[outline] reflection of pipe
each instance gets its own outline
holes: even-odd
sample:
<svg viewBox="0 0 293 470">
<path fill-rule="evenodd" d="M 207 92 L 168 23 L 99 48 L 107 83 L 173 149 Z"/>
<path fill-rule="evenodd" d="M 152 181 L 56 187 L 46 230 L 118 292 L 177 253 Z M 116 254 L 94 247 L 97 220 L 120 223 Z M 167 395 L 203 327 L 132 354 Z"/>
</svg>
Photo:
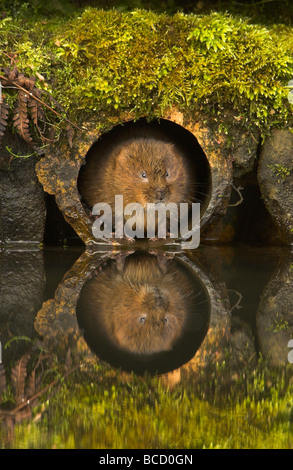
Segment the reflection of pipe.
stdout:
<svg viewBox="0 0 293 470">
<path fill-rule="evenodd" d="M 16 245 L 24 242 L 33 246 L 37 246 L 43 242 L 46 214 L 44 195 L 42 187 L 36 176 L 35 171 L 36 158 L 31 155 L 32 151 L 31 147 L 16 133 L 5 132 L 0 149 L 0 244 L 7 246 Z M 11 151 L 14 156 L 24 156 L 28 154 L 29 158 L 12 158 Z"/>
<path fill-rule="evenodd" d="M 187 256 L 184 254 L 179 255 L 199 276 L 205 287 L 208 293 L 211 308 L 211 312 L 208 331 L 201 346 L 200 350 L 184 367 L 184 369 L 191 370 L 196 370 L 206 366 L 208 363 L 220 360 L 223 351 L 229 340 L 231 331 L 231 321 L 229 296 L 224 282 L 219 281 L 218 273 L 213 260 L 213 255 L 209 257 L 209 250 L 205 250 L 198 252 L 193 252 Z"/>
<path fill-rule="evenodd" d="M 51 148 L 46 156 L 40 160 L 37 166 L 37 175 L 45 190 L 50 194 L 54 195 L 57 203 L 65 218 L 84 242 L 88 245 L 96 245 L 102 242 L 95 239 L 92 233 L 92 226 L 93 222 L 82 205 L 77 188 L 77 182 L 80 169 L 88 150 L 99 137 L 96 131 L 92 126 L 92 130 L 88 130 L 80 139 L 75 148 L 70 148 L 64 144 Z M 222 135 L 216 135 L 212 129 L 199 119 L 197 122 L 186 122 L 182 113 L 175 110 L 165 116 L 163 120 L 171 125 L 179 127 L 184 131 L 196 138 L 207 160 L 206 164 L 210 173 L 209 178 L 208 203 L 204 210 L 201 221 L 202 234 L 204 237 L 224 214 L 229 203 L 232 181 L 232 159 L 227 150 L 226 137 Z M 91 129 L 91 124 L 87 123 L 86 128 Z M 118 241 L 120 245 L 125 243 Z M 113 240 L 108 242 L 113 244 Z M 131 121 L 130 117 L 127 121 Z"/>
<path fill-rule="evenodd" d="M 292 252 L 286 250 L 271 280 L 265 288 L 260 302 L 256 319 L 257 333 L 260 350 L 264 357 L 268 359 L 271 365 L 276 366 L 281 366 L 288 363 L 288 341 L 293 338 L 293 256 Z"/>
<path fill-rule="evenodd" d="M 171 370 L 192 358 L 204 338 L 209 320 L 210 306 L 205 288 L 196 275 L 178 257 L 171 254 L 161 253 L 136 252 L 128 255 L 120 254 L 118 259 L 111 260 L 99 269 L 83 286 L 77 305 L 77 318 L 86 340 L 94 352 L 102 359 L 117 367 L 127 370 L 132 370 L 139 374 L 144 372 L 159 373 Z"/>
<path fill-rule="evenodd" d="M 105 252 L 99 252 L 87 250 L 81 256 L 65 276 L 56 291 L 55 298 L 44 303 L 35 322 L 35 327 L 38 333 L 42 336 L 45 343 L 49 344 L 53 341 L 61 351 L 72 340 L 82 348 L 86 354 L 91 355 L 90 351 L 83 339 L 79 329 L 75 313 L 77 301 L 84 285 L 97 270 L 103 269 L 103 265 L 115 262 L 119 269 L 123 269 L 123 252 L 112 253 L 109 259 L 109 254 Z M 213 280 L 204 270 L 205 260 L 199 267 L 187 256 L 169 252 L 167 257 L 154 252 L 153 254 L 158 255 L 157 259 L 160 266 L 169 268 L 170 260 L 175 260 L 186 270 L 190 272 L 191 277 L 196 276 L 206 292 L 208 304 L 211 302 L 210 314 L 207 333 L 203 342 L 196 354 L 196 358 L 189 358 L 184 368 L 193 371 L 199 367 L 204 366 L 214 357 L 219 357 L 223 343 L 229 333 L 230 317 L 225 295 L 224 301 L 220 301 L 223 297 L 223 290 L 218 291 L 218 286 L 213 284 Z M 188 323 L 193 329 L 192 323 Z M 180 367 L 178 362 L 176 367 Z"/>
</svg>

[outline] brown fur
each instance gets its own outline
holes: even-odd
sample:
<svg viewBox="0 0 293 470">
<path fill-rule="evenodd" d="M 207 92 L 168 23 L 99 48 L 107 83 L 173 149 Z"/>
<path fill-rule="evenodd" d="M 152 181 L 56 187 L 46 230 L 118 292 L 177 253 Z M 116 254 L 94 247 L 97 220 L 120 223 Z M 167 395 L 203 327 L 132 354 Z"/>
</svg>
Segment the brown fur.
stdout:
<svg viewBox="0 0 293 470">
<path fill-rule="evenodd" d="M 175 203 L 186 202 L 191 203 L 193 199 L 193 193 L 189 168 L 186 159 L 173 144 L 158 138 L 137 136 L 131 139 L 110 145 L 98 147 L 97 155 L 94 151 L 90 153 L 87 163 L 81 172 L 79 180 L 79 191 L 86 202 L 91 209 L 97 202 L 105 202 L 111 205 L 113 216 L 115 212 L 115 195 L 123 195 L 124 208 L 128 203 L 139 203 L 144 209 L 147 203 Z M 144 228 L 146 228 L 146 217 L 144 217 Z M 147 178 L 141 177 L 144 172 Z"/>
<path fill-rule="evenodd" d="M 114 262 L 110 263 L 84 286 L 83 298 L 87 305 L 91 316 L 98 319 L 99 329 L 103 329 L 115 344 L 124 349 L 136 353 L 148 354 L 156 352 L 170 350 L 183 331 L 188 313 L 192 309 L 193 301 L 193 287 L 190 279 L 174 265 L 173 261 L 166 261 L 164 270 L 159 266 L 156 256 L 145 256 L 135 260 L 129 255 L 122 270 L 118 271 Z"/>
</svg>

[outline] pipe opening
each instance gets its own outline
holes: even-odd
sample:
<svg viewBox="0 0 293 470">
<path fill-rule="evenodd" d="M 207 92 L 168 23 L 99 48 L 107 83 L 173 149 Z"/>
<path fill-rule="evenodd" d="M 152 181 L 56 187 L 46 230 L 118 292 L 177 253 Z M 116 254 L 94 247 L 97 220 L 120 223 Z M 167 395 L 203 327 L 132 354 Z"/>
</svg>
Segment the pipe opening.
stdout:
<svg viewBox="0 0 293 470">
<path fill-rule="evenodd" d="M 148 203 L 188 203 L 191 208 L 191 203 L 200 203 L 201 218 L 208 206 L 211 194 L 211 172 L 207 157 L 194 135 L 183 127 L 171 121 L 163 119 L 149 122 L 143 118 L 135 122 L 130 121 L 122 125 L 115 126 L 112 130 L 100 136 L 86 154 L 86 163 L 81 167 L 78 179 L 78 188 L 81 201 L 90 215 L 94 205 L 98 203 L 108 203 L 115 212 L 114 203 L 115 195 L 123 195 L 123 204 L 137 203 L 144 207 Z"/>
</svg>

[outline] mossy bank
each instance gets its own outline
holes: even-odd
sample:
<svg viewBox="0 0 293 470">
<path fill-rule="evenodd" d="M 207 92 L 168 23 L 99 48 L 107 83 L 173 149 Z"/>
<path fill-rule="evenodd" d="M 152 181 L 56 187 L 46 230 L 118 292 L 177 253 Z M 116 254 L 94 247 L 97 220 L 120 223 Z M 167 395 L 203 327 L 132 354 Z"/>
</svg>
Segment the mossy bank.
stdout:
<svg viewBox="0 0 293 470">
<path fill-rule="evenodd" d="M 244 126 L 255 125 L 264 133 L 273 126 L 288 127 L 292 109 L 288 99 L 287 83 L 293 76 L 293 41 L 292 28 L 280 25 L 268 27 L 252 24 L 242 18 L 220 13 L 201 15 L 177 13 L 172 16 L 141 10 L 126 12 L 88 8 L 81 14 L 70 19 L 61 16 L 48 19 L 19 14 L 15 17 L 8 15 L 0 21 L 1 43 L 1 61 L 4 67 L 12 63 L 7 54 L 17 53 L 18 67 L 26 74 L 36 76 L 38 86 L 49 91 L 58 102 L 63 105 L 70 118 L 80 123 L 94 119 L 97 129 L 105 129 L 114 116 L 121 120 L 128 113 L 137 116 L 160 117 L 168 109 L 174 106 L 185 114 L 204 113 L 225 133 L 227 126 L 225 113 L 232 110 L 232 122 L 242 122 Z M 13 90 L 6 89 L 4 94 L 13 96 Z"/>
</svg>

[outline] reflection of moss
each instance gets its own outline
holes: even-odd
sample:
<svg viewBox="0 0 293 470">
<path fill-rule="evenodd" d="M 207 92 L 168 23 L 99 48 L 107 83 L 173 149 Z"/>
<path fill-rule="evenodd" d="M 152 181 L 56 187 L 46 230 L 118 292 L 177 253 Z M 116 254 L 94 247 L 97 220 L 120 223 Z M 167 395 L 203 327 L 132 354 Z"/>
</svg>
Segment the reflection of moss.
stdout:
<svg viewBox="0 0 293 470">
<path fill-rule="evenodd" d="M 88 8 L 78 17 L 68 20 L 68 16 L 52 17 L 48 19 L 26 16 L 24 21 L 20 12 L 13 20 L 9 15 L 0 21 L 0 48 L 7 53 L 16 51 L 23 70 L 28 75 L 37 75 L 40 87 L 46 88 L 71 114 L 70 118 L 77 121 L 85 121 L 94 117 L 98 128 L 106 127 L 110 116 L 130 113 L 138 117 L 146 114 L 151 117 L 162 116 L 164 110 L 174 105 L 186 113 L 193 113 L 201 110 L 213 117 L 218 126 L 223 127 L 225 109 L 232 109 L 235 122 L 240 122 L 247 126 L 251 122 L 263 130 L 272 126 L 287 126 L 290 107 L 285 86 L 293 75 L 292 40 L 292 28 L 279 25 L 268 28 L 250 24 L 243 19 L 226 14 L 215 13 L 200 16 L 177 13 L 172 16 L 141 10 L 122 12 L 111 10 L 106 11 Z M 9 64 L 8 56 L 2 55 L 3 62 Z"/>
<path fill-rule="evenodd" d="M 285 179 L 292 174 L 292 169 L 280 164 L 275 164 L 273 165 L 268 165 L 272 170 L 274 174 L 278 177 L 278 182 L 280 182 Z"/>
<path fill-rule="evenodd" d="M 35 411 L 31 422 L 14 426 L 14 438 L 10 437 L 9 446 L 13 448 L 84 448 L 131 449 L 135 448 L 166 449 L 219 448 L 293 448 L 292 412 L 293 408 L 292 396 L 293 386 L 288 370 L 272 370 L 260 362 L 254 370 L 246 368 L 239 370 L 232 375 L 229 367 L 213 367 L 211 371 L 200 376 L 186 378 L 183 382 L 170 389 L 161 383 L 158 378 L 142 378 L 126 376 L 115 372 L 102 364 L 87 367 L 64 383 L 48 401 L 45 396 Z M 0 433 L 0 441 L 3 449 L 5 445 L 5 434 L 3 429 Z"/>
<path fill-rule="evenodd" d="M 278 313 L 276 316 L 276 318 L 269 329 L 269 331 L 278 332 L 278 331 L 287 330 L 290 326 L 289 322 L 281 315 Z"/>
</svg>

